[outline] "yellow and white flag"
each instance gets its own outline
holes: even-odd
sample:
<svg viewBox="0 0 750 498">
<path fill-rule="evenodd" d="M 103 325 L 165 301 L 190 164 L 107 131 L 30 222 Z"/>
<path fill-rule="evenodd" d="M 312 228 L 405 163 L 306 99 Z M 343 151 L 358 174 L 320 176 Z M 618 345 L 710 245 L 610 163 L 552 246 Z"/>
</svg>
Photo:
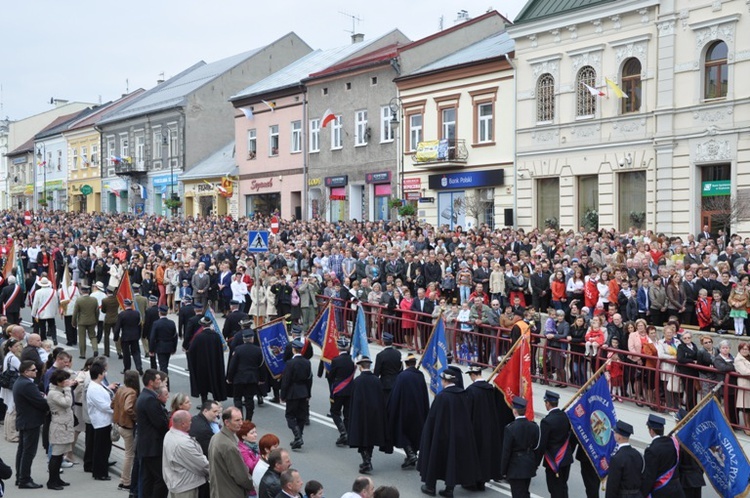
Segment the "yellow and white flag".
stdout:
<svg viewBox="0 0 750 498">
<path fill-rule="evenodd" d="M 617 98 L 629 98 L 627 94 L 614 82 L 608 78 L 604 78 L 607 85 L 613 92 Z"/>
</svg>

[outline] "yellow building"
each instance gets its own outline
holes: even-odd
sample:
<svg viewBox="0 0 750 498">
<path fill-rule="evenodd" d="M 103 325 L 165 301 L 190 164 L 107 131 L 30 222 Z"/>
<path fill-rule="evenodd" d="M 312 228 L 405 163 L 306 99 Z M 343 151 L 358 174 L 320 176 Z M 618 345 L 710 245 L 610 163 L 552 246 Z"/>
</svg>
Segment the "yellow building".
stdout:
<svg viewBox="0 0 750 498">
<path fill-rule="evenodd" d="M 219 149 L 187 172 L 180 175 L 179 179 L 183 183 L 185 192 L 182 207 L 182 213 L 186 216 L 209 216 L 213 215 L 239 217 L 239 205 L 238 178 L 239 170 L 235 157 L 235 144 L 234 141 Z M 168 198 L 167 186 L 162 186 L 162 198 Z"/>
</svg>

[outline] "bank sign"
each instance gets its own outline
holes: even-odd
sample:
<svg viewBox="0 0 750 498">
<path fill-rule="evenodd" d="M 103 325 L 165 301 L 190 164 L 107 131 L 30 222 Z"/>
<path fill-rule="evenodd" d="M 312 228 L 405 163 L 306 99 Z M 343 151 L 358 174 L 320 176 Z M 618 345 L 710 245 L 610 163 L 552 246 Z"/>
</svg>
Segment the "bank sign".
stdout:
<svg viewBox="0 0 750 498">
<path fill-rule="evenodd" d="M 720 181 L 708 181 L 702 182 L 702 197 L 716 196 L 720 196 L 731 195 L 731 180 L 722 180 Z"/>
<path fill-rule="evenodd" d="M 429 188 L 432 190 L 442 190 L 486 187 L 504 185 L 504 169 L 498 169 L 496 170 L 490 170 L 467 172 L 446 174 L 432 175 L 428 176 Z"/>
</svg>

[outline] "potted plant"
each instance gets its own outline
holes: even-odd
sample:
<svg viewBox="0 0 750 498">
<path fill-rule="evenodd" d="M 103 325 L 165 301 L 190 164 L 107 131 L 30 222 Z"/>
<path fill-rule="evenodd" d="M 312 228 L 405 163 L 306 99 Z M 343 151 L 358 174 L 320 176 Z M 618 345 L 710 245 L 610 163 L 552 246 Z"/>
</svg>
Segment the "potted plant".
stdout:
<svg viewBox="0 0 750 498">
<path fill-rule="evenodd" d="M 398 208 L 398 214 L 403 217 L 410 217 L 415 215 L 416 213 L 416 209 L 414 205 L 410 203 L 407 203 Z"/>
<path fill-rule="evenodd" d="M 587 207 L 584 214 L 582 223 L 587 230 L 588 231 L 594 231 L 598 230 L 599 220 L 598 212 L 592 207 Z"/>
<path fill-rule="evenodd" d="M 646 213 L 642 211 L 631 211 L 629 214 L 629 218 L 634 227 L 639 228 L 643 228 L 646 218 Z"/>
<path fill-rule="evenodd" d="M 182 203 L 180 199 L 178 198 L 168 198 L 165 202 L 165 206 L 170 209 L 173 213 L 174 214 L 176 214 L 177 210 L 181 207 Z"/>
<path fill-rule="evenodd" d="M 559 228 L 559 222 L 558 218 L 553 216 L 544 220 L 544 222 L 545 228 L 549 228 L 551 229 L 558 230 Z"/>
</svg>

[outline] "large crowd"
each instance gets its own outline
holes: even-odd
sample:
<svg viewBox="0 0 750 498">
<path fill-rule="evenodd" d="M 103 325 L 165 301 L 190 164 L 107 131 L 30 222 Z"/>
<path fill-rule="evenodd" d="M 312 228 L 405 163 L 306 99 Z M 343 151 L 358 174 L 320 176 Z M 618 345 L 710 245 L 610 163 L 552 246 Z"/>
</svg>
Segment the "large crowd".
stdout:
<svg viewBox="0 0 750 498">
<path fill-rule="evenodd" d="M 455 483 L 481 489 L 489 479 L 507 478 L 513 488 L 512 463 L 482 445 L 478 433 L 475 457 L 497 459 L 498 468 L 466 471 L 466 462 L 438 463 L 428 434 L 446 427 L 434 406 L 452 406 L 447 394 L 482 396 L 463 387 L 454 369 L 443 375 L 446 394 L 429 408 L 424 383 L 401 377 L 417 372 L 413 355 L 404 366 L 396 347 L 421 352 L 435 319 L 445 318 L 449 350 L 455 362 L 471 364 L 476 379 L 479 366 L 495 366 L 525 323 L 534 331 L 534 374 L 542 382 L 581 386 L 608 358 L 606 375 L 615 399 L 627 398 L 656 410 L 690 408 L 728 372 L 737 372 L 731 419 L 750 431 L 750 344 L 741 342 L 734 357 L 726 340 L 714 348 L 712 333 L 747 335 L 750 239 L 708 230 L 684 236 L 656 234 L 649 230 L 614 231 L 494 229 L 483 225 L 468 231 L 406 220 L 399 222 L 283 221 L 265 253 L 248 252 L 248 231 L 269 228 L 269 219 L 212 217 L 194 219 L 55 212 L 38 212 L 29 223 L 19 212 L 0 212 L 0 230 L 7 241 L 0 249 L 3 265 L 15 251 L 20 263 L 4 273 L 0 296 L 4 356 L 0 395 L 4 402 L 5 439 L 18 442 L 15 481 L 20 488 L 38 487 L 29 474 L 41 434 L 48 457 L 49 489 L 65 489 L 59 470 L 74 465 L 72 447 L 80 433 L 85 433 L 84 469 L 100 480 L 107 480 L 112 439 L 121 437 L 127 453 L 119 486 L 135 496 L 248 496 L 323 496 L 318 481 L 303 482 L 273 433 L 259 438 L 252 420 L 255 403 L 284 401 L 294 449 L 302 446 L 313 373 L 309 364 L 312 348 L 304 337 L 327 302 L 334 303 L 341 355 L 317 373 L 326 376 L 332 394 L 331 415 L 339 431 L 338 444 L 359 448 L 362 474 L 372 471 L 372 448 L 395 446 L 405 451 L 404 468 L 417 467 L 427 494 L 435 493 L 435 480 L 446 480 L 442 496 L 451 496 Z M 283 320 L 293 336 L 283 376 L 275 381 L 263 365 L 255 329 L 274 320 Z M 356 302 L 364 305 L 370 339 L 384 343 L 395 358 L 347 358 Z M 198 415 L 190 415 L 190 396 L 168 391 L 169 359 L 179 348 L 187 353 L 192 396 L 202 400 Z M 360 496 L 398 496 L 394 488 L 377 488 L 368 477 L 355 481 L 352 492 Z M 107 369 L 111 346 L 124 361 L 123 383 L 113 382 Z M 57 323 L 65 330 L 65 346 L 76 347 L 85 364 L 81 371 L 71 370 L 73 354 L 58 345 Z M 483 402 L 488 413 L 494 406 L 506 427 L 513 418 L 492 388 L 492 400 Z M 423 398 L 426 404 L 418 414 L 397 404 L 398 395 Z M 135 295 L 121 303 L 116 296 L 126 274 Z M 205 315 L 208 308 L 225 317 L 223 329 L 212 335 L 216 323 Z M 32 325 L 21 325 L 21 308 L 30 308 Z M 373 404 L 382 408 L 383 420 L 367 418 Z M 402 418 L 408 415 L 422 424 L 417 434 Z M 543 427 L 535 446 L 548 444 Z M 220 402 L 232 397 L 234 406 L 224 410 Z M 231 352 L 225 367 L 225 343 Z M 525 412 L 519 401 L 515 415 Z"/>
</svg>

